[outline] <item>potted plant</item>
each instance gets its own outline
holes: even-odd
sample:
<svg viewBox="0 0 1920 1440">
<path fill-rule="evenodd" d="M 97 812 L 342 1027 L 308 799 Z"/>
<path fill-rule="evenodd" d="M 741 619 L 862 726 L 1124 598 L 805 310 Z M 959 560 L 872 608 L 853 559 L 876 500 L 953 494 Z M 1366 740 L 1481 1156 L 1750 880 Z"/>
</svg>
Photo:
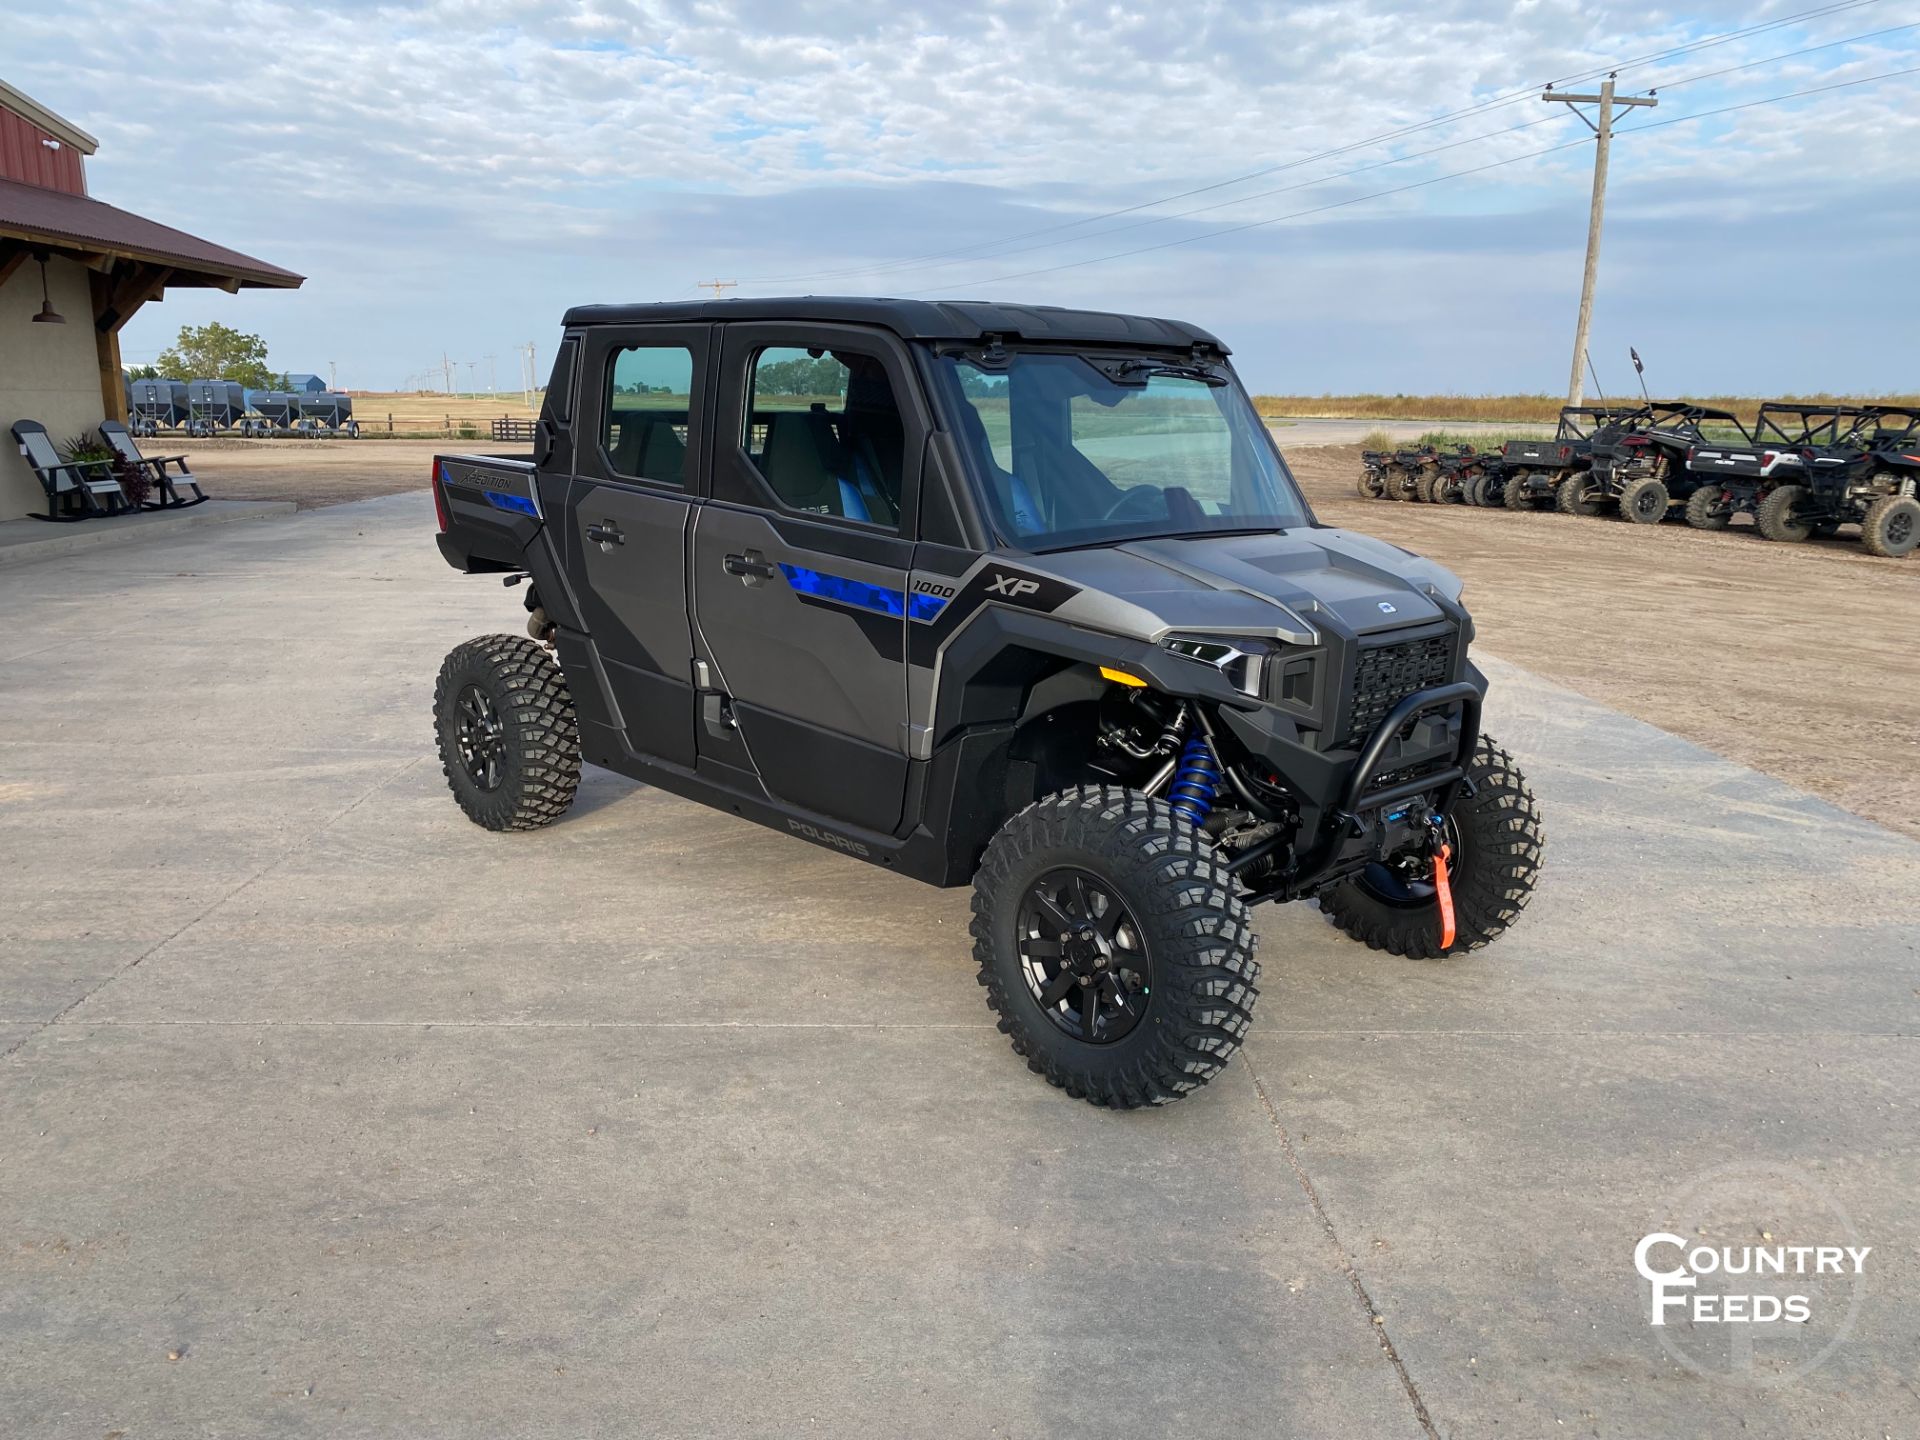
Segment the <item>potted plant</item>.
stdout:
<svg viewBox="0 0 1920 1440">
<path fill-rule="evenodd" d="M 105 462 L 112 471 L 133 510 L 143 509 L 154 488 L 145 467 L 132 463 L 103 442 L 90 436 L 82 435 L 73 437 L 60 446 L 61 457 L 69 463 Z"/>
</svg>

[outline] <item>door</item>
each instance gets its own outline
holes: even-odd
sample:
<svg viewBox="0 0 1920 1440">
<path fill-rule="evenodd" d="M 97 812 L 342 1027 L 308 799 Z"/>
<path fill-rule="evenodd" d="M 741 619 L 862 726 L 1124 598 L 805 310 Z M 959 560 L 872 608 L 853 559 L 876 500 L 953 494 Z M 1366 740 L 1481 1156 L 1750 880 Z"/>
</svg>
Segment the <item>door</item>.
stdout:
<svg viewBox="0 0 1920 1440">
<path fill-rule="evenodd" d="M 697 513 L 691 551 L 697 654 L 711 666 L 711 686 L 695 736 L 702 755 L 722 759 L 740 750 L 772 798 L 874 831 L 893 832 L 900 823 L 907 770 L 906 599 L 926 417 L 904 351 L 893 338 L 853 327 L 739 323 L 723 326 L 710 497 Z"/>
<path fill-rule="evenodd" d="M 699 485 L 710 326 L 649 326 L 594 329 L 586 332 L 580 370 L 575 472 L 569 499 L 568 566 L 581 610 L 594 641 L 628 741 L 634 750 L 692 768 L 695 762 L 692 631 L 688 611 L 686 552 Z"/>
</svg>

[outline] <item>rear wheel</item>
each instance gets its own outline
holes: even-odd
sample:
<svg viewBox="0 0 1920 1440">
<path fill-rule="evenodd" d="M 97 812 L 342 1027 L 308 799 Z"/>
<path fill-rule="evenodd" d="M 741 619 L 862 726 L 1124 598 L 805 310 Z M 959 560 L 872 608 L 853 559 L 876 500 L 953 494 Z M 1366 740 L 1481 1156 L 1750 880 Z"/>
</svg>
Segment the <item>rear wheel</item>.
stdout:
<svg viewBox="0 0 1920 1440">
<path fill-rule="evenodd" d="M 981 984 L 1014 1050 L 1051 1083 L 1093 1104 L 1125 1108 L 1168 1103 L 1213 1079 L 1240 1045 L 1250 1024 L 1258 973 L 1248 912 L 1210 841 L 1162 801 L 1118 787 L 1083 786 L 1040 799 L 1010 819 L 989 844 L 975 878 L 971 928 Z"/>
<path fill-rule="evenodd" d="M 1696 488 L 1689 497 L 1685 509 L 1685 520 L 1690 527 L 1702 530 L 1713 531 L 1727 529 L 1732 517 L 1732 507 L 1726 502 L 1723 490 L 1717 486 L 1709 485 Z"/>
<path fill-rule="evenodd" d="M 1619 496 L 1619 509 L 1621 517 L 1637 524 L 1657 524 L 1666 518 L 1671 502 L 1669 492 L 1658 478 L 1645 477 L 1628 483 Z"/>
<path fill-rule="evenodd" d="M 1574 474 L 1560 482 L 1555 492 L 1556 508 L 1563 514 L 1579 516 L 1593 516 L 1598 514 L 1599 508 L 1598 502 L 1586 498 L 1587 476 Z"/>
<path fill-rule="evenodd" d="M 1485 496 L 1488 479 L 1483 473 L 1469 478 L 1463 488 L 1462 499 L 1468 506 L 1481 507 L 1486 503 Z"/>
<path fill-rule="evenodd" d="M 1371 948 L 1413 958 L 1435 958 L 1479 949 L 1498 937 L 1518 918 L 1535 889 L 1545 840 L 1537 805 L 1518 767 L 1504 750 L 1481 738 L 1466 769 L 1475 793 L 1456 800 L 1448 816 L 1447 835 L 1452 852 L 1449 869 L 1456 921 L 1454 945 L 1443 950 L 1440 918 L 1433 877 L 1411 877 L 1378 863 L 1330 888 L 1319 897 L 1320 910 L 1340 929 Z"/>
<path fill-rule="evenodd" d="M 1378 472 L 1363 469 L 1357 484 L 1358 495 L 1364 499 L 1376 499 L 1381 498 L 1384 486 Z"/>
<path fill-rule="evenodd" d="M 1803 505 L 1809 494 L 1807 487 L 1796 485 L 1782 485 L 1773 489 L 1760 504 L 1756 516 L 1756 526 L 1762 536 L 1768 540 L 1792 543 L 1807 540 L 1814 530 L 1813 520 L 1802 513 Z"/>
<path fill-rule="evenodd" d="M 443 663 L 436 686 L 434 710 L 441 765 L 457 802 L 475 824 L 497 831 L 534 829 L 553 822 L 570 807 L 580 779 L 581 749 L 575 714 L 564 675 L 546 648 L 527 637 L 490 634 L 457 646 Z"/>
<path fill-rule="evenodd" d="M 1504 508 L 1515 511 L 1531 508 L 1527 487 L 1531 473 L 1523 470 L 1515 472 L 1507 477 L 1503 490 L 1503 500 Z"/>
<path fill-rule="evenodd" d="M 1889 558 L 1903 558 L 1920 545 L 1920 500 L 1902 496 L 1883 496 L 1871 503 L 1862 522 L 1861 535 L 1862 543 L 1869 553 Z"/>
<path fill-rule="evenodd" d="M 1437 503 L 1439 499 L 1438 488 L 1441 476 L 1437 467 L 1430 465 L 1421 467 L 1415 481 L 1415 489 L 1418 500 L 1425 503 Z"/>
</svg>

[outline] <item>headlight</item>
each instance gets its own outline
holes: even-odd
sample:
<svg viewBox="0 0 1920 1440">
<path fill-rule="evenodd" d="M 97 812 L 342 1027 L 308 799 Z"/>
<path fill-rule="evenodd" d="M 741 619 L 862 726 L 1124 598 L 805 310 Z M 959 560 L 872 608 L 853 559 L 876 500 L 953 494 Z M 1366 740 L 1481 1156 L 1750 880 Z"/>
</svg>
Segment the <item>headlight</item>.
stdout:
<svg viewBox="0 0 1920 1440">
<path fill-rule="evenodd" d="M 1222 638 L 1189 636 L 1169 636 L 1161 642 L 1169 651 L 1217 670 L 1242 693 L 1257 698 L 1261 696 L 1265 665 L 1274 648 L 1271 642 L 1249 637 Z"/>
</svg>

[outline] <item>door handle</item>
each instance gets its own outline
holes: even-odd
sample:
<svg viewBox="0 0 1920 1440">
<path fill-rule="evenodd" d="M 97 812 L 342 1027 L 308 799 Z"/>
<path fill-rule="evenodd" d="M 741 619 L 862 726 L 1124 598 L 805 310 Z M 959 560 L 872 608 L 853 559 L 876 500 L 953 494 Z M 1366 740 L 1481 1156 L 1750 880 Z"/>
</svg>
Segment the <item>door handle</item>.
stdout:
<svg viewBox="0 0 1920 1440">
<path fill-rule="evenodd" d="M 611 521 L 588 525 L 585 532 L 588 540 L 599 544 L 603 551 L 610 552 L 613 546 L 625 544 L 625 534 Z"/>
<path fill-rule="evenodd" d="M 767 561 L 759 552 L 750 550 L 743 554 L 726 554 L 723 558 L 723 568 L 727 573 L 741 578 L 744 584 L 752 586 L 773 578 L 776 573 L 776 567 Z"/>
</svg>

